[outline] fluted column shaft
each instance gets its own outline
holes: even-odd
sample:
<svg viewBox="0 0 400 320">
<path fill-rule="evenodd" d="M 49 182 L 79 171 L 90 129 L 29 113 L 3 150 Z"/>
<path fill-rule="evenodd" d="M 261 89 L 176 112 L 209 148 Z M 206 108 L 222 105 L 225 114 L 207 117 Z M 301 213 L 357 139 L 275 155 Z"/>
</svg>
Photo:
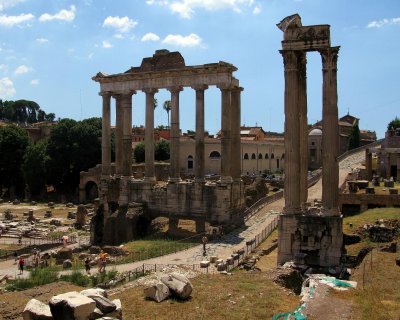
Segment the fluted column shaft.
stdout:
<svg viewBox="0 0 400 320">
<path fill-rule="evenodd" d="M 231 88 L 225 87 L 220 87 L 221 93 L 221 182 L 228 183 L 232 182 L 231 169 Z"/>
<path fill-rule="evenodd" d="M 306 64 L 307 66 L 306 53 L 304 52 L 297 52 L 298 59 L 299 77 L 298 93 L 299 115 L 299 119 L 300 123 L 299 126 L 300 135 L 299 133 L 300 143 L 300 166 L 299 170 L 300 180 L 299 186 L 300 196 L 300 202 L 301 206 L 304 211 L 306 210 L 306 205 L 308 194 L 308 184 L 307 180 L 308 174 L 308 135 L 307 112 L 307 79 Z"/>
<path fill-rule="evenodd" d="M 132 91 L 123 94 L 122 99 L 121 106 L 123 110 L 123 130 L 122 137 L 123 135 L 122 142 L 122 175 L 129 177 L 132 175 L 132 94 L 137 93 Z"/>
<path fill-rule="evenodd" d="M 171 93 L 171 133 L 170 156 L 170 175 L 169 182 L 176 182 L 180 181 L 180 165 L 179 161 L 180 155 L 180 133 L 179 110 L 179 94 L 181 90 L 182 92 L 182 87 L 173 87 L 168 89 Z"/>
<path fill-rule="evenodd" d="M 231 93 L 231 173 L 233 180 L 241 180 L 241 148 L 240 129 L 241 107 L 241 93 L 244 89 L 241 87 L 235 87 Z M 258 152 L 257 154 L 257 160 L 258 158 Z"/>
<path fill-rule="evenodd" d="M 102 171 L 101 175 L 104 177 L 109 177 L 111 172 L 111 143 L 110 128 L 111 124 L 110 120 L 111 120 L 110 112 L 111 92 L 101 92 L 100 94 L 102 97 Z"/>
<path fill-rule="evenodd" d="M 339 171 L 337 158 L 339 150 L 339 137 L 337 95 L 337 60 L 339 47 L 331 47 L 320 52 L 323 64 L 323 114 L 322 159 L 322 211 L 325 216 L 333 216 L 339 214 L 338 205 L 338 193 Z"/>
<path fill-rule="evenodd" d="M 284 213 L 289 214 L 296 214 L 301 212 L 301 206 L 299 185 L 300 177 L 300 129 L 298 95 L 299 77 L 298 60 L 298 56 L 295 51 L 287 50 L 280 50 L 284 60 L 285 90 L 284 102 L 285 122 L 285 169 L 284 192 L 285 202 Z"/>
<path fill-rule="evenodd" d="M 115 98 L 116 104 L 116 116 L 115 139 L 115 174 L 119 177 L 122 173 L 122 146 L 123 124 L 123 120 L 124 116 L 122 106 L 122 95 L 118 94 L 116 94 L 112 96 Z"/>
<path fill-rule="evenodd" d="M 147 89 L 143 90 L 146 94 L 146 107 L 145 142 L 145 181 L 156 181 L 155 175 L 154 154 L 154 108 L 155 102 L 154 95 L 159 91 L 156 89 Z"/>
<path fill-rule="evenodd" d="M 201 86 L 192 87 L 196 90 L 196 123 L 195 146 L 195 182 L 204 182 L 205 153 L 204 137 L 205 133 L 204 116 L 204 92 L 208 87 L 206 84 Z"/>
</svg>

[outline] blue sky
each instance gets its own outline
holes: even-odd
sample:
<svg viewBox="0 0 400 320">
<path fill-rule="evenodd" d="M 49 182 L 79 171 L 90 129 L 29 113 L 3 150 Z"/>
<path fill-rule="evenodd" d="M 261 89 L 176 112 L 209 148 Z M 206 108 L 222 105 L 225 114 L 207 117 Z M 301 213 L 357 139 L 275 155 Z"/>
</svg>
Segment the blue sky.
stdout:
<svg viewBox="0 0 400 320">
<path fill-rule="evenodd" d="M 47 112 L 54 112 L 57 117 L 79 119 L 101 115 L 101 100 L 98 95 L 99 85 L 90 79 L 100 70 L 109 74 L 125 71 L 131 67 L 140 65 L 142 58 L 151 56 L 158 48 L 181 52 L 188 66 L 225 61 L 239 67 L 235 75 L 245 89 L 242 94 L 242 124 L 252 126 L 257 124 L 267 130 L 283 132 L 284 123 L 283 103 L 284 91 L 283 64 L 279 51 L 283 34 L 275 25 L 284 17 L 296 13 L 301 14 L 303 25 L 330 24 L 332 46 L 341 45 L 338 63 L 338 81 L 339 115 L 352 114 L 360 119 L 360 129 L 376 130 L 378 137 L 383 137 L 388 122 L 400 115 L 400 0 L 392 0 L 160 0 L 0 0 L 0 99 L 7 100 L 27 99 L 36 101 Z M 322 83 L 321 60 L 318 53 L 309 53 L 308 58 L 308 118 L 310 124 L 321 119 Z M 206 92 L 206 129 L 215 134 L 220 129 L 220 95 L 218 89 L 211 87 Z M 181 94 L 181 129 L 194 129 L 195 92 L 187 88 Z M 144 124 L 145 94 L 139 91 L 133 98 L 133 125 Z M 170 99 L 167 90 L 161 90 L 156 97 L 160 104 L 155 116 L 156 125 L 167 124 L 167 115 L 161 106 L 164 100 Z"/>
</svg>

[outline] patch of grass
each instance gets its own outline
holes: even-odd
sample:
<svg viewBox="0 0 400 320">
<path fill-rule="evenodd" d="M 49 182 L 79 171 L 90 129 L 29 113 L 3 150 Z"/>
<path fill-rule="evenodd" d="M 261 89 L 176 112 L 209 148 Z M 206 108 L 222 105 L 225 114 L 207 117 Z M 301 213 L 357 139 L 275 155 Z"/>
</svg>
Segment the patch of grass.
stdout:
<svg viewBox="0 0 400 320">
<path fill-rule="evenodd" d="M 71 274 L 66 275 L 62 275 L 60 276 L 60 280 L 62 280 L 75 284 L 79 286 L 86 287 L 91 283 L 91 278 L 82 272 L 78 270 L 74 270 Z"/>
<path fill-rule="evenodd" d="M 229 276 L 216 274 L 212 275 L 201 275 L 191 280 L 194 288 L 191 298 L 185 301 L 172 299 L 159 303 L 144 299 L 143 288 L 131 288 L 116 295 L 122 302 L 126 319 L 155 319 L 159 320 L 168 319 L 225 319 L 229 320 L 258 319 L 271 319 L 274 314 L 293 310 L 298 304 L 298 297 L 293 295 L 287 295 L 286 291 L 272 282 L 269 278 L 267 273 L 254 274 L 245 272 L 238 272 Z"/>
<path fill-rule="evenodd" d="M 373 223 L 380 219 L 400 219 L 400 208 L 374 208 L 376 209 L 371 209 L 357 215 L 343 218 L 343 232 L 349 234 L 354 233 L 354 230 L 368 223 Z M 350 223 L 352 223 L 352 228 L 350 227 Z"/>
<path fill-rule="evenodd" d="M 29 277 L 25 279 L 22 278 L 10 281 L 7 285 L 6 288 L 11 291 L 18 290 L 22 290 L 39 286 L 46 284 L 52 283 L 58 280 L 58 272 L 48 269 L 36 269 L 31 271 Z"/>
<path fill-rule="evenodd" d="M 368 254 L 361 265 L 357 269 L 353 270 L 353 274 L 350 280 L 357 281 L 358 285 L 357 289 L 339 293 L 333 292 L 331 294 L 346 300 L 350 299 L 353 303 L 353 314 L 351 319 L 387 320 L 392 319 L 400 319 L 400 292 L 399 288 L 400 282 L 400 275 L 399 268 L 395 263 L 396 254 L 382 252 L 374 250 L 372 254 L 372 269 L 371 266 L 371 254 Z M 363 273 L 365 282 L 363 287 Z M 364 263 L 365 265 L 365 275 L 364 272 Z"/>
</svg>

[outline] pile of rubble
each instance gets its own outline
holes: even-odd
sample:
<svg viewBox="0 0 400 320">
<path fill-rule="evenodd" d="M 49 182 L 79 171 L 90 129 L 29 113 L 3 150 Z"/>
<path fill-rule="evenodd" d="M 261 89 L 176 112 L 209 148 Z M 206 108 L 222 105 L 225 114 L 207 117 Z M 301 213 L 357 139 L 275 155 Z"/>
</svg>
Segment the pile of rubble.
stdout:
<svg viewBox="0 0 400 320">
<path fill-rule="evenodd" d="M 29 320 L 44 319 L 48 320 L 55 319 L 104 319 L 105 317 L 108 319 L 122 319 L 122 307 L 120 299 L 109 300 L 106 291 L 98 288 L 93 289 L 87 289 L 80 292 L 75 291 L 61 294 L 52 297 L 47 305 L 35 299 L 31 299 L 27 304 L 23 312 L 23 320 Z"/>
<path fill-rule="evenodd" d="M 367 237 L 373 242 L 392 242 L 395 238 L 400 236 L 400 220 L 396 219 L 391 219 L 385 220 L 381 219 L 374 224 L 366 224 L 362 227 L 357 230 L 362 236 Z"/>
</svg>

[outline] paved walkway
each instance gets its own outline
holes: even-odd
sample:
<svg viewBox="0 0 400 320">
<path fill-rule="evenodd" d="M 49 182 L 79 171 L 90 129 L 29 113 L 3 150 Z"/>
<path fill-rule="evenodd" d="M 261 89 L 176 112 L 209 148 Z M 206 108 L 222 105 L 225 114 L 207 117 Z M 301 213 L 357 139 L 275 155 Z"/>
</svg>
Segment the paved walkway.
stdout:
<svg viewBox="0 0 400 320">
<path fill-rule="evenodd" d="M 207 245 L 207 256 L 215 255 L 221 258 L 228 258 L 234 251 L 244 247 L 247 241 L 252 239 L 259 234 L 266 228 L 273 219 L 276 214 L 272 212 L 281 212 L 284 205 L 284 199 L 282 198 L 272 203 L 267 205 L 256 214 L 249 219 L 241 229 L 224 236 L 221 240 L 216 241 Z M 159 257 L 115 266 L 116 270 L 120 272 L 128 271 L 143 265 L 143 263 L 150 264 L 194 264 L 204 260 L 202 244 L 186 250 Z M 340 162 L 339 167 L 339 184 L 341 185 L 352 168 L 359 167 L 360 163 L 364 160 L 364 150 L 348 157 Z M 0 262 L 0 277 L 6 274 L 16 276 L 16 266 L 12 260 Z M 321 178 L 317 183 L 308 190 L 308 200 L 321 199 L 322 183 Z"/>
</svg>

